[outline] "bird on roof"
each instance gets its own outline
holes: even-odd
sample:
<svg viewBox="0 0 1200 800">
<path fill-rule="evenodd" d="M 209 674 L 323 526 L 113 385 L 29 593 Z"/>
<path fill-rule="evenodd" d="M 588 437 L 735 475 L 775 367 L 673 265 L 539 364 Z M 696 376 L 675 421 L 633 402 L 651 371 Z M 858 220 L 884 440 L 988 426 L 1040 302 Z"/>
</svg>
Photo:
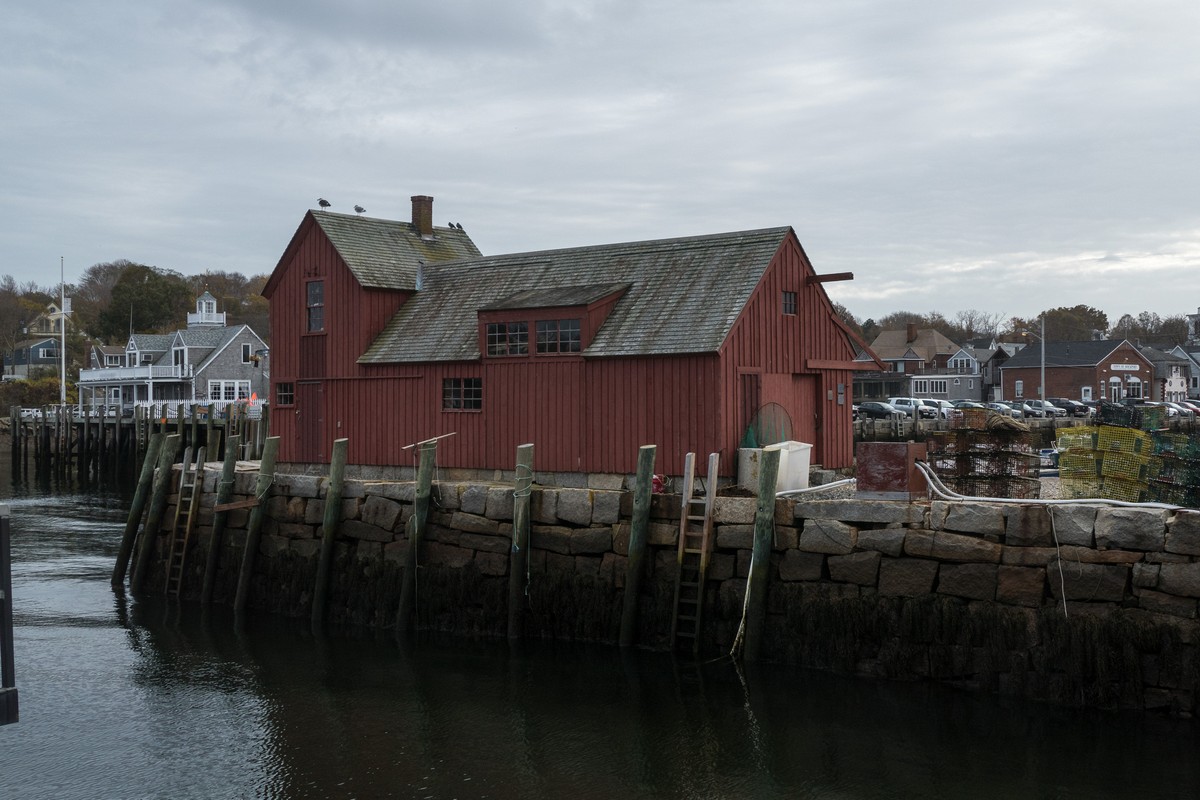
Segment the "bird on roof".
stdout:
<svg viewBox="0 0 1200 800">
<path fill-rule="evenodd" d="M 356 205 L 352 209 L 358 214 L 362 214 L 367 210 L 360 205 Z"/>
<path fill-rule="evenodd" d="M 324 198 L 318 198 L 318 205 L 323 209 L 327 208 L 332 204 Z"/>
<path fill-rule="evenodd" d="M 463 229 L 463 225 L 462 227 L 461 223 L 458 223 L 454 226 L 458 229 L 456 230 L 462 231 Z"/>
</svg>

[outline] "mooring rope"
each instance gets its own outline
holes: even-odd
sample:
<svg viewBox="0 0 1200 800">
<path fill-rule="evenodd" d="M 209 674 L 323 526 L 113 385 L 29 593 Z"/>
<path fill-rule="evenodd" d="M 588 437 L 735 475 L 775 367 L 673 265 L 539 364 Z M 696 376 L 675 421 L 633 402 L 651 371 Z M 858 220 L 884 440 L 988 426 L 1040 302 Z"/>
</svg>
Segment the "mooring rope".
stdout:
<svg viewBox="0 0 1200 800">
<path fill-rule="evenodd" d="M 513 493 L 514 502 L 519 498 L 526 498 L 531 496 L 534 473 L 531 465 L 517 463 L 515 471 L 515 483 Z M 531 578 L 531 560 L 526 556 L 525 561 L 525 578 L 523 592 L 528 601 Z M 514 528 L 512 544 L 512 549 L 514 553 L 519 551 L 516 536 L 516 529 Z"/>
<path fill-rule="evenodd" d="M 1062 560 L 1060 543 L 1057 534 L 1054 513 L 1054 506 L 1049 506 L 1048 508 L 1053 538 L 1054 538 L 1057 558 L 1056 558 L 1060 580 L 1060 588 L 1063 605 L 1064 617 L 1065 619 L 1069 618 L 1065 588 L 1065 579 L 1062 566 Z"/>
</svg>

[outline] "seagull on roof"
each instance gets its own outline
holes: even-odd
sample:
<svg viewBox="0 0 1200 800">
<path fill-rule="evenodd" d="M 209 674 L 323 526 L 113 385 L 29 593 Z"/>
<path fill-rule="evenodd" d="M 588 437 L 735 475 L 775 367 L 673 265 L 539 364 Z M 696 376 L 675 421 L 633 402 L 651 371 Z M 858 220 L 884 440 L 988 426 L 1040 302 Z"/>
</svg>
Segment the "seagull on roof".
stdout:
<svg viewBox="0 0 1200 800">
<path fill-rule="evenodd" d="M 356 205 L 352 209 L 358 214 L 362 214 L 367 210 L 360 205 Z"/>
<path fill-rule="evenodd" d="M 323 209 L 327 208 L 332 204 L 324 198 L 318 198 L 318 205 Z"/>
</svg>

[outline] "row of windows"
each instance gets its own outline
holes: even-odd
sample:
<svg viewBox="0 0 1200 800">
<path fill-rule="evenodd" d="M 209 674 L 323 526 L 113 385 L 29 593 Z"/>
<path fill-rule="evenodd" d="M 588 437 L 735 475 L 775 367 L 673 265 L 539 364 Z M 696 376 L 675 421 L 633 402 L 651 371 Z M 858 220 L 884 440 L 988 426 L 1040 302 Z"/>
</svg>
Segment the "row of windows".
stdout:
<svg viewBox="0 0 1200 800">
<path fill-rule="evenodd" d="M 578 319 L 566 319 L 564 320 L 543 320 L 535 322 L 535 353 L 540 354 L 577 353 L 581 351 L 580 323 Z M 486 325 L 486 350 L 488 356 L 517 356 L 529 354 L 529 326 L 527 322 L 490 323 Z"/>
<path fill-rule="evenodd" d="M 221 401 L 248 400 L 251 394 L 250 381 L 234 380 L 209 380 L 208 385 L 209 400 Z"/>
<path fill-rule="evenodd" d="M 920 396 L 924 396 L 942 394 L 947 394 L 947 381 L 944 379 L 914 379 L 912 383 L 912 390 L 915 395 Z"/>
</svg>

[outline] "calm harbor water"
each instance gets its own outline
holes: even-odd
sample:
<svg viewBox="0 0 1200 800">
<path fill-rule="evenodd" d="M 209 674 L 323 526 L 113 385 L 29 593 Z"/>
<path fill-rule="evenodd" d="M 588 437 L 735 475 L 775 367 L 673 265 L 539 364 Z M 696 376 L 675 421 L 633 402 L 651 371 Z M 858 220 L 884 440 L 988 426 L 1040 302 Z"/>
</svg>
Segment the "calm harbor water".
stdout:
<svg viewBox="0 0 1200 800">
<path fill-rule="evenodd" d="M 622 654 L 614 648 L 426 639 L 399 648 L 388 635 L 363 634 L 317 639 L 288 619 L 254 618 L 240 631 L 226 612 L 114 594 L 108 582 L 125 518 L 126 498 L 117 492 L 27 488 L 4 481 L 0 493 L 12 507 L 17 673 L 22 721 L 0 729 L 0 798 L 773 798 L 1194 798 L 1200 795 L 1200 729 L 1195 722 L 1060 711 L 935 687 L 878 683 L 765 666 L 742 673 L 723 660 L 698 670 L 658 654 Z"/>
</svg>

